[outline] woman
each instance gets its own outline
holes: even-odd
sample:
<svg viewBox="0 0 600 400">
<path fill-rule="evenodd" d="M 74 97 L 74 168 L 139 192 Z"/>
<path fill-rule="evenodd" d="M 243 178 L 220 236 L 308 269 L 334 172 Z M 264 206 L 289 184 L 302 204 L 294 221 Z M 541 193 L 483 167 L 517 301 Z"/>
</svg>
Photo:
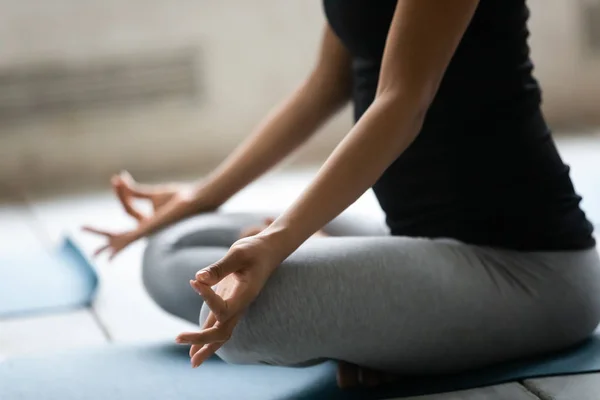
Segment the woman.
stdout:
<svg viewBox="0 0 600 400">
<path fill-rule="evenodd" d="M 532 72 L 527 41 L 527 10 L 524 0 L 384 0 L 374 5 L 366 0 L 324 0 L 327 23 L 317 64 L 305 81 L 217 170 L 193 187 L 139 187 L 126 177 L 114 177 L 113 184 L 127 211 L 140 220 L 133 232 L 115 233 L 93 230 L 109 239 L 104 249 L 114 254 L 141 237 L 152 235 L 144 257 L 144 282 L 151 296 L 166 310 L 194 322 L 200 309 L 201 332 L 181 334 L 176 341 L 191 345 L 190 359 L 195 368 L 215 352 L 228 362 L 297 365 L 328 359 L 340 360 L 339 385 L 379 384 L 386 373 L 415 374 L 455 372 L 560 349 L 588 338 L 600 320 L 600 264 L 590 224 L 579 207 L 581 198 L 574 192 L 567 167 L 562 163 L 540 110 L 540 90 Z M 237 240 L 241 231 L 261 221 L 264 216 L 219 214 L 215 209 L 298 147 L 350 99 L 354 102 L 356 124 L 327 160 L 312 183 L 287 210 L 257 234 Z M 368 222 L 335 218 L 371 186 L 385 212 L 390 235 Z M 155 214 L 145 218 L 131 206 L 131 197 L 146 197 L 154 203 Z M 310 237 L 322 228 L 333 237 Z M 205 302 L 184 287 L 189 279 L 192 287 Z"/>
</svg>

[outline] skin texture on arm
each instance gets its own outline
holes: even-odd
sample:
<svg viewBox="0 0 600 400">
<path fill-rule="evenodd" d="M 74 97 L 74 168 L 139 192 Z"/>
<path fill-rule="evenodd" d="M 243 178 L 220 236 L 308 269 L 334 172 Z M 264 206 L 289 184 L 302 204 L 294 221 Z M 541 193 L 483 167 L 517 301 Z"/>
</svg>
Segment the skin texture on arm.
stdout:
<svg viewBox="0 0 600 400">
<path fill-rule="evenodd" d="M 290 97 L 266 117 L 250 137 L 239 146 L 220 166 L 198 185 L 188 193 L 161 208 L 153 217 L 140 224 L 134 236 L 142 237 L 192 214 L 217 208 L 240 190 L 273 167 L 301 145 L 325 122 L 349 101 L 351 86 L 350 56 L 330 27 L 326 25 L 317 62 L 309 76 Z"/>
<path fill-rule="evenodd" d="M 428 108 L 433 99 L 445 71 L 478 5 L 478 0 L 401 0 L 397 4 L 385 47 L 376 98 L 372 104 L 355 126 L 329 157 L 312 183 L 295 203 L 271 225 L 259 235 L 277 244 L 278 259 L 283 260 L 315 232 L 350 205 L 377 181 L 386 169 L 410 144 L 418 134 Z"/>
</svg>

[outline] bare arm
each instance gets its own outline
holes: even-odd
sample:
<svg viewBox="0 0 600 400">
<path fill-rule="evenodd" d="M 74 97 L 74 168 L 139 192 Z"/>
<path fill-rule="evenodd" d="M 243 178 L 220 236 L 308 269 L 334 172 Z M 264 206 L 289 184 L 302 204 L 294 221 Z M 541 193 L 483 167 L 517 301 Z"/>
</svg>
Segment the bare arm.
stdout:
<svg viewBox="0 0 600 400">
<path fill-rule="evenodd" d="M 270 169 L 306 141 L 314 132 L 349 100 L 351 84 L 350 57 L 342 44 L 327 24 L 323 36 L 318 61 L 309 76 L 287 100 L 267 116 L 250 137 L 241 144 L 217 169 L 181 199 L 175 199 L 160 209 L 152 218 L 145 221 L 137 228 L 136 237 L 143 236 L 192 214 L 218 207 L 243 188 Z"/>
<path fill-rule="evenodd" d="M 291 97 L 271 113 L 258 127 L 253 134 L 236 149 L 208 178 L 203 185 L 202 191 L 215 198 L 218 203 L 222 203 L 275 165 L 306 141 L 317 129 L 344 105 L 350 99 L 350 59 L 348 53 L 337 37 L 327 25 L 323 35 L 318 62 L 306 81 L 293 93 Z"/>
<path fill-rule="evenodd" d="M 278 256 L 282 261 L 315 232 L 350 205 L 376 181 L 390 164 L 404 151 L 419 133 L 426 112 L 436 92 L 447 66 L 467 27 L 478 4 L 478 0 L 401 0 L 397 5 L 386 43 L 376 98 L 370 107 L 325 163 L 312 183 L 297 201 L 260 235 L 278 242 Z"/>
</svg>

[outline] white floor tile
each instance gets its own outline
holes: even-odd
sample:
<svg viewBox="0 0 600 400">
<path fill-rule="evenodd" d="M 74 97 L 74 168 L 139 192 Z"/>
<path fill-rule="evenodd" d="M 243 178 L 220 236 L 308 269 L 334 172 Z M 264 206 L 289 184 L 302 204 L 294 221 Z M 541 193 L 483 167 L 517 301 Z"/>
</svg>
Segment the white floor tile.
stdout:
<svg viewBox="0 0 600 400">
<path fill-rule="evenodd" d="M 0 257 L 3 255 L 12 255 L 41 249 L 49 243 L 44 243 L 43 232 L 36 230 L 38 229 L 37 222 L 33 216 L 25 206 L 9 205 L 0 206 Z"/>
<path fill-rule="evenodd" d="M 556 377 L 528 380 L 524 383 L 542 399 L 563 400 L 598 400 L 600 397 L 600 373 L 588 374 Z"/>
<path fill-rule="evenodd" d="M 538 397 L 534 395 L 518 383 L 510 383 L 501 385 L 454 392 L 431 395 L 403 398 L 401 400 L 539 400 Z"/>
<path fill-rule="evenodd" d="M 17 318 L 0 320 L 0 358 L 36 353 L 44 353 L 82 347 L 102 345 L 106 343 L 106 339 L 89 310 L 85 309 L 67 313 L 30 317 Z"/>
</svg>

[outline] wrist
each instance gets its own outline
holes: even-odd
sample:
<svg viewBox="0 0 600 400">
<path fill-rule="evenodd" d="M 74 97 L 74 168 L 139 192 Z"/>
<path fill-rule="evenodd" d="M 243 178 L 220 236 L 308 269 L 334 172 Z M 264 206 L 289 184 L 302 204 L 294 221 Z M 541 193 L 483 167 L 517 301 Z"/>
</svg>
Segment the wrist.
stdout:
<svg viewBox="0 0 600 400">
<path fill-rule="evenodd" d="M 215 191 L 210 189 L 205 183 L 201 182 L 192 185 L 191 189 L 190 189 L 183 192 L 180 197 L 182 201 L 188 203 L 194 210 L 194 212 L 204 212 L 216 210 L 224 204 L 225 200 L 220 199 L 219 197 L 215 195 Z"/>
<path fill-rule="evenodd" d="M 278 264 L 284 260 L 290 255 L 304 242 L 295 231 L 285 224 L 276 221 L 257 235 L 259 237 L 266 242 L 269 247 L 271 252 L 277 260 Z"/>
<path fill-rule="evenodd" d="M 130 243 L 132 243 L 146 236 L 147 232 L 144 231 L 141 227 L 142 224 L 138 224 L 137 228 L 131 231 L 126 234 Z"/>
</svg>

